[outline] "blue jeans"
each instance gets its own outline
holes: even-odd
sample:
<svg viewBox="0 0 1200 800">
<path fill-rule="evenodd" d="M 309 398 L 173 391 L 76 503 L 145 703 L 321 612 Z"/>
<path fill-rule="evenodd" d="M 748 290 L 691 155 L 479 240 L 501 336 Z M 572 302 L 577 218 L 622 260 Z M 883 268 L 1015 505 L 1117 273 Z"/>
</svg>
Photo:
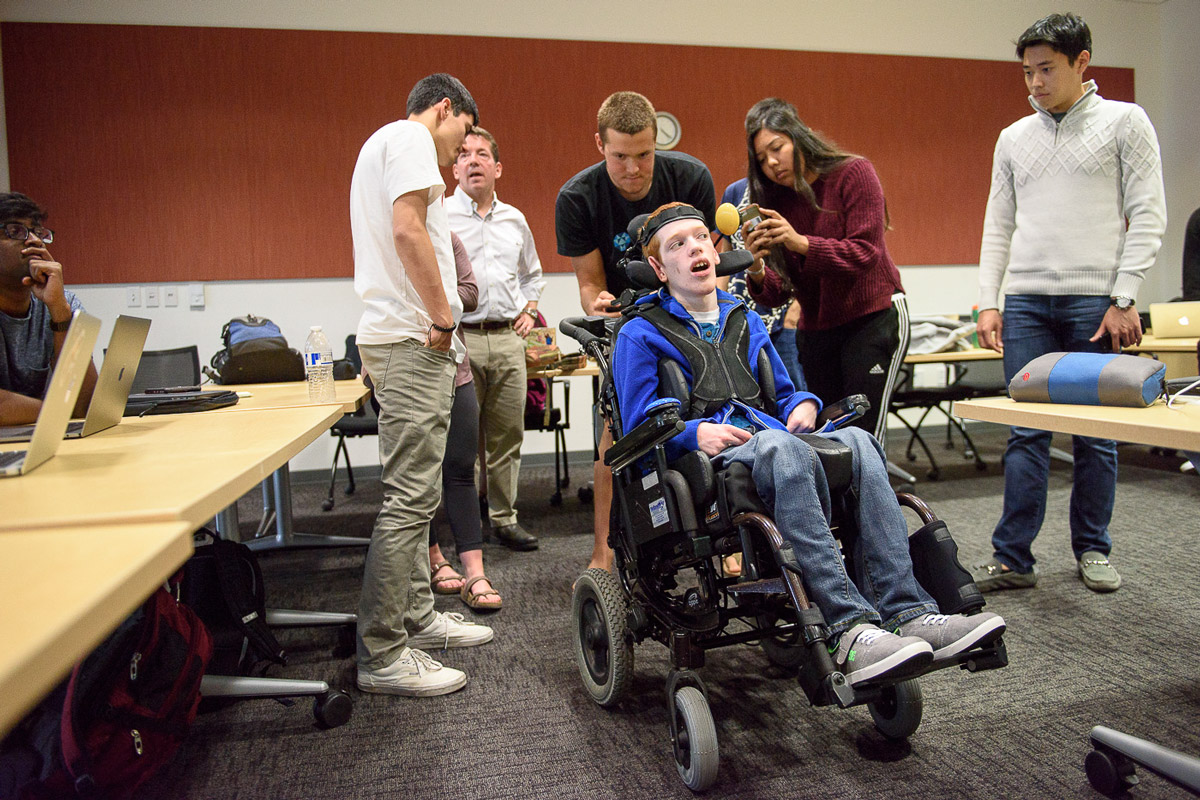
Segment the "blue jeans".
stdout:
<svg viewBox="0 0 1200 800">
<path fill-rule="evenodd" d="M 1112 352 L 1107 336 L 1095 343 L 1088 341 L 1099 326 L 1109 306 L 1108 296 L 1058 296 L 1008 295 L 1005 302 L 1002 333 L 1005 377 L 1008 382 L 1031 360 L 1049 352 Z M 1043 523 L 1046 509 L 1051 432 L 1012 427 L 1005 454 L 1004 510 L 991 538 L 997 559 L 1017 572 L 1030 572 L 1035 562 L 1030 548 Z M 1112 544 L 1108 531 L 1115 498 L 1117 471 L 1117 444 L 1112 440 L 1073 436 L 1074 480 L 1070 501 L 1071 542 L 1076 559 L 1089 550 L 1109 554 Z"/>
<path fill-rule="evenodd" d="M 713 466 L 720 467 L 736 461 L 750 467 L 755 486 L 802 568 L 804 587 L 822 613 L 833 638 L 859 622 L 873 622 L 890 631 L 905 622 L 939 610 L 934 601 L 914 579 L 908 546 L 907 525 L 889 483 L 880 446 L 870 434 L 851 426 L 825 435 L 850 447 L 854 454 L 852 489 L 858 497 L 854 513 L 859 535 L 853 565 L 855 581 L 847 574 L 839 547 L 830 529 L 831 501 L 824 471 L 811 446 L 785 431 L 772 430 L 757 432 L 747 443 L 725 450 L 717 456 Z"/>
<path fill-rule="evenodd" d="M 807 386 L 802 368 L 799 361 L 799 353 L 796 343 L 795 328 L 781 328 L 770 336 L 771 342 L 775 347 L 788 372 L 794 387 L 799 391 L 807 391 Z M 821 398 L 833 402 L 836 398 Z"/>
</svg>

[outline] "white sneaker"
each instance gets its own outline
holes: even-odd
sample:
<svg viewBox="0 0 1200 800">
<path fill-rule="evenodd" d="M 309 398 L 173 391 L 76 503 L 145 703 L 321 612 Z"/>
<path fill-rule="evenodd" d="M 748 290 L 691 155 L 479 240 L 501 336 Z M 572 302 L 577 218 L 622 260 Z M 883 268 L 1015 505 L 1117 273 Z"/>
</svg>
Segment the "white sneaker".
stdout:
<svg viewBox="0 0 1200 800">
<path fill-rule="evenodd" d="M 443 695 L 459 690 L 466 684 L 467 676 L 463 671 L 444 666 L 421 650 L 406 647 L 399 658 L 389 666 L 376 670 L 358 668 L 357 677 L 358 688 L 365 692 L 418 697 Z"/>
<path fill-rule="evenodd" d="M 435 612 L 437 615 L 431 624 L 414 634 L 408 636 L 408 646 L 416 648 L 441 649 L 475 646 L 491 641 L 493 637 L 493 628 L 465 620 L 462 614 L 451 612 Z"/>
</svg>

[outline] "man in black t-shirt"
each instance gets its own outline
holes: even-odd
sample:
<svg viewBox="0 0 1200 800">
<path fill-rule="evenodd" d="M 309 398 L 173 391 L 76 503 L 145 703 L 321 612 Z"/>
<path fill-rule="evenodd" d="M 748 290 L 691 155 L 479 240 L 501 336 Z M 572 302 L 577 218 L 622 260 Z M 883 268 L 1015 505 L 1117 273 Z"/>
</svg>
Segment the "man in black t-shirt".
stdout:
<svg viewBox="0 0 1200 800">
<path fill-rule="evenodd" d="M 625 228 L 636 215 L 650 212 L 671 201 L 690 203 L 704 214 L 712 228 L 715 214 L 715 190 L 709 169 L 700 161 L 683 153 L 655 152 L 656 125 L 654 108 L 644 96 L 629 91 L 611 94 L 600 108 L 595 142 L 604 160 L 578 173 L 561 187 L 556 203 L 556 231 L 559 254 L 570 258 L 579 283 L 582 307 L 588 315 L 611 314 L 606 307 L 630 284 L 615 264 L 630 242 Z"/>
<path fill-rule="evenodd" d="M 595 142 L 604 160 L 580 172 L 563 185 L 555 202 L 557 253 L 570 258 L 579 285 L 581 305 L 586 315 L 617 316 L 609 307 L 630 282 L 615 265 L 630 243 L 627 230 L 630 221 L 639 214 L 648 213 L 669 202 L 678 201 L 694 206 L 703 213 L 710 229 L 715 227 L 715 191 L 710 172 L 702 162 L 683 153 L 655 152 L 657 129 L 654 109 L 647 98 L 636 92 L 624 91 L 611 94 L 599 109 Z M 594 549 L 589 567 L 611 569 L 612 552 L 607 543 L 612 487 L 611 471 L 602 463 L 603 454 L 613 441 L 605 428 L 594 467 Z"/>
</svg>

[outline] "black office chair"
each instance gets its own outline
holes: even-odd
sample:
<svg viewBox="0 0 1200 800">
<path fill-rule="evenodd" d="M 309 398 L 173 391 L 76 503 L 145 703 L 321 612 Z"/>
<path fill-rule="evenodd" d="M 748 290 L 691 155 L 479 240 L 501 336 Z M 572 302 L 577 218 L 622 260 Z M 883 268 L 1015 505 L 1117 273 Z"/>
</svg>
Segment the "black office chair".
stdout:
<svg viewBox="0 0 1200 800">
<path fill-rule="evenodd" d="M 345 458 L 348 483 L 343 492 L 347 495 L 353 494 L 356 488 L 355 480 L 346 442 L 346 438 L 352 438 L 378 435 L 378 411 L 374 397 L 371 394 L 357 411 L 345 415 L 331 428 L 330 434 L 337 439 L 331 470 L 329 488 L 327 498 L 322 504 L 323 511 L 333 510 L 335 503 L 334 496 L 339 458 Z M 346 357 L 334 363 L 334 379 L 349 379 L 361 373 L 362 365 L 356 342 L 356 334 L 351 334 L 346 337 Z"/>
<path fill-rule="evenodd" d="M 1002 361 L 998 359 L 968 363 L 946 363 L 946 384 L 941 386 L 917 388 L 913 386 L 913 365 L 902 365 L 897 387 L 888 404 L 888 411 L 906 427 L 911 434 L 905 453 L 909 461 L 915 461 L 914 445 L 920 445 L 931 465 L 926 477 L 936 481 L 940 476 L 940 467 L 920 432 L 921 426 L 932 411 L 939 410 L 946 418 L 946 449 L 953 448 L 952 431 L 957 430 L 964 442 L 964 457 L 973 459 L 977 470 L 985 470 L 987 465 L 980 456 L 969 433 L 961 422 L 950 414 L 950 404 L 955 401 L 1002 395 L 1006 394 L 1007 386 L 1004 378 Z M 923 411 L 915 424 L 910 423 L 900 412 L 919 408 Z"/>
<path fill-rule="evenodd" d="M 570 484 L 568 456 L 564 431 L 569 427 L 570 385 L 569 381 L 560 381 L 564 395 L 565 409 L 555 407 L 554 398 L 555 378 L 535 378 L 528 381 L 524 419 L 524 430 L 549 432 L 553 434 L 555 450 L 555 491 L 548 500 L 552 506 L 562 505 L 562 489 Z M 537 311 L 535 327 L 546 327 L 546 319 Z"/>
<path fill-rule="evenodd" d="M 198 386 L 201 382 L 201 371 L 197 345 L 164 350 L 148 350 L 143 352 L 137 371 L 131 386 L 131 393 L 142 393 L 147 389 L 176 386 Z"/>
</svg>

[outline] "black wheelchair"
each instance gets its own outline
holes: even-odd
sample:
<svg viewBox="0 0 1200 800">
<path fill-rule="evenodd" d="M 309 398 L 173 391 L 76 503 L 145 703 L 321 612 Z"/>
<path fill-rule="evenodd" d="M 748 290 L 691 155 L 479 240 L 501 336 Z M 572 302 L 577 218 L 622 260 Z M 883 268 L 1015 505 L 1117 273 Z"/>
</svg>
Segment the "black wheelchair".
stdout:
<svg viewBox="0 0 1200 800">
<path fill-rule="evenodd" d="M 916 678 L 851 687 L 830 656 L 823 616 L 803 590 L 803 571 L 753 487 L 749 470 L 739 463 L 717 473 L 706 455 L 696 450 L 669 464 L 663 444 L 684 429 L 679 401 L 662 400 L 636 430 L 622 431 L 610 358 L 620 320 L 592 317 L 563 320 L 560 330 L 580 342 L 601 370 L 601 390 L 597 401 L 615 440 L 604 459 L 614 475 L 609 542 L 614 552 L 614 572 L 591 568 L 576 581 L 572 603 L 573 646 L 584 688 L 598 705 L 611 708 L 628 692 L 633 672 L 633 645 L 650 638 L 668 647 L 672 667 L 665 684 L 675 765 L 686 786 L 697 792 L 710 786 L 717 776 L 719 755 L 716 732 L 700 670 L 707 650 L 758 641 L 770 663 L 798 673 L 798 682 L 812 705 L 848 707 L 867 704 L 877 730 L 890 739 L 904 739 L 916 731 L 922 716 L 923 697 Z M 946 614 L 978 612 L 985 600 L 957 559 L 957 548 L 946 527 L 920 498 L 899 493 L 896 500 L 919 516 L 923 526 L 909 537 L 915 576 Z M 846 556 L 852 555 L 856 539 L 849 488 L 851 481 L 851 451 L 832 439 L 810 435 L 804 438 L 817 451 L 834 497 L 834 531 Z M 965 652 L 935 668 L 958 666 L 972 672 L 1006 666 L 1007 656 L 1002 638 Z M 678 364 L 664 362 L 658 371 L 663 397 L 686 398 L 688 389 Z M 862 413 L 867 400 L 859 395 L 824 409 L 818 428 L 827 419 L 847 421 Z M 626 266 L 635 286 L 645 290 L 657 286 L 652 270 L 635 262 Z M 721 557 L 741 553 L 742 575 L 724 576 Z M 746 266 L 725 253 L 717 273 L 726 274 Z M 768 365 L 759 382 L 773 388 Z"/>
</svg>

